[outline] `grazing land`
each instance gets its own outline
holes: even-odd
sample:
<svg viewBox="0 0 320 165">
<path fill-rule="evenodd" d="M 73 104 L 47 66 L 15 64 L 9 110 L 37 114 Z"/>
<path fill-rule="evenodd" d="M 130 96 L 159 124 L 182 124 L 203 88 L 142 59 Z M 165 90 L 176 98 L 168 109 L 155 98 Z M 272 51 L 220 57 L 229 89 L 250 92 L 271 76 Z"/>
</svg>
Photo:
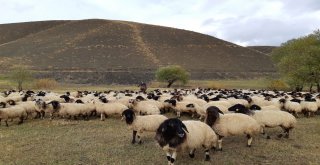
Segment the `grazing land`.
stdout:
<svg viewBox="0 0 320 165">
<path fill-rule="evenodd" d="M 10 124 L 8 128 L 3 125 L 0 126 L 0 164 L 32 164 L 36 165 L 43 164 L 113 164 L 167 164 L 165 154 L 157 144 L 154 139 L 154 133 L 145 133 L 143 145 L 131 144 L 132 131 L 128 130 L 125 122 L 120 120 L 120 117 L 113 116 L 103 121 L 96 119 L 92 119 L 88 121 L 78 120 L 55 119 L 51 121 L 49 119 L 39 120 L 29 120 L 21 125 L 16 125 L 17 120 Z M 282 164 L 313 165 L 320 164 L 320 116 L 309 118 L 299 118 L 297 126 L 292 132 L 290 139 L 279 139 L 275 136 L 280 130 L 280 128 L 270 129 L 266 131 L 273 136 L 269 140 L 259 136 L 254 139 L 252 148 L 246 148 L 246 137 L 229 137 L 224 139 L 223 151 L 211 152 L 212 158 L 210 162 L 204 162 L 204 155 L 202 150 L 197 150 L 195 158 L 191 159 L 186 152 L 178 155 L 176 164 L 272 164 Z M 190 118 L 182 117 L 183 121 Z M 173 117 L 170 113 L 169 116 Z"/>
</svg>

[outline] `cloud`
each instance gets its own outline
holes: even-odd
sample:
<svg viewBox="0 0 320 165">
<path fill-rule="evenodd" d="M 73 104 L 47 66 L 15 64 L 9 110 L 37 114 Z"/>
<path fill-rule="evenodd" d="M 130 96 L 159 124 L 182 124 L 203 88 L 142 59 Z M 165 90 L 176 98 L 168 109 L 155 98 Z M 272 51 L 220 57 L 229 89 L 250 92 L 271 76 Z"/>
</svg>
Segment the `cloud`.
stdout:
<svg viewBox="0 0 320 165">
<path fill-rule="evenodd" d="M 320 5 L 319 0 L 225 0 L 174 0 L 176 1 L 168 0 L 99 0 L 28 0 L 0 0 L 0 14 L 4 17 L 0 17 L 0 23 L 7 23 L 46 20 L 70 20 L 96 18 L 105 19 L 135 21 L 143 23 L 167 26 L 194 31 L 211 35 L 225 40 L 243 45 L 278 45 L 290 39 L 305 35 L 320 27 Z"/>
</svg>

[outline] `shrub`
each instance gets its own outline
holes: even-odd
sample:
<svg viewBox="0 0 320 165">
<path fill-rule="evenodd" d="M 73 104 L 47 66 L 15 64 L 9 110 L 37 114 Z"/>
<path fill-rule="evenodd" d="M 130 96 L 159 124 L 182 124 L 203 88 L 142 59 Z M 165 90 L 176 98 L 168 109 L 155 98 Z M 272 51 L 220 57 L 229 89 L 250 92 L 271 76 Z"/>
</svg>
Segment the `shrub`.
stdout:
<svg viewBox="0 0 320 165">
<path fill-rule="evenodd" d="M 34 83 L 34 87 L 37 89 L 53 89 L 57 87 L 58 86 L 58 82 L 56 80 L 52 79 L 44 78 L 46 79 L 40 79 L 35 81 Z"/>
<path fill-rule="evenodd" d="M 268 85 L 267 88 L 270 90 L 286 90 L 288 89 L 288 85 L 286 83 L 281 80 L 271 80 Z"/>
</svg>

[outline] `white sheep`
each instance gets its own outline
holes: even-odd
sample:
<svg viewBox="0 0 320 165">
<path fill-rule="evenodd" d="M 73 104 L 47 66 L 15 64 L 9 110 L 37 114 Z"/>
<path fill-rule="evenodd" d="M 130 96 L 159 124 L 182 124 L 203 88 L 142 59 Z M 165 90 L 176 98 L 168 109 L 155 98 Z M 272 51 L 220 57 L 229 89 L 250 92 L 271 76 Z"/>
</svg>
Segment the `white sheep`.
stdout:
<svg viewBox="0 0 320 165">
<path fill-rule="evenodd" d="M 211 127 L 202 122 L 198 121 L 182 121 L 176 118 L 171 118 L 173 119 L 168 119 L 161 124 L 157 130 L 155 138 L 160 146 L 166 153 L 168 164 L 173 165 L 175 161 L 177 156 L 177 152 L 185 150 L 189 150 L 189 156 L 194 159 L 194 154 L 196 149 L 204 147 L 205 151 L 205 160 L 209 162 L 210 158 L 209 149 L 216 147 L 217 141 L 217 136 Z"/>
<path fill-rule="evenodd" d="M 135 142 L 136 135 L 138 139 L 138 143 L 141 144 L 142 142 L 141 137 L 144 131 L 152 132 L 156 132 L 161 123 L 167 119 L 167 117 L 162 115 L 151 115 L 141 116 L 135 115 L 134 111 L 132 109 L 128 109 L 124 111 L 123 111 L 122 115 L 130 129 L 133 130 L 133 136 L 132 143 L 133 145 L 136 141 Z"/>
<path fill-rule="evenodd" d="M 154 104 L 147 101 L 142 101 L 132 100 L 130 101 L 131 105 L 129 107 L 135 110 L 138 114 L 145 115 L 151 115 L 160 114 L 160 109 Z"/>
<path fill-rule="evenodd" d="M 287 112 L 283 111 L 275 111 L 269 110 L 261 111 L 251 111 L 247 109 L 241 109 L 236 113 L 241 113 L 250 115 L 253 118 L 261 125 L 263 130 L 262 133 L 263 134 L 269 139 L 270 137 L 265 132 L 264 128 L 271 128 L 278 127 L 278 126 L 282 128 L 284 132 L 285 136 L 283 137 L 288 138 L 289 138 L 289 132 L 295 127 L 296 123 L 297 122 L 295 117 L 291 114 Z M 278 135 L 279 138 L 283 136 L 282 133 Z"/>
<path fill-rule="evenodd" d="M 218 143 L 218 147 L 221 151 L 222 149 L 222 141 L 223 137 L 246 134 L 248 139 L 247 144 L 248 147 L 251 147 L 251 143 L 253 139 L 252 136 L 260 132 L 262 133 L 262 129 L 258 122 L 256 120 L 249 116 L 242 114 L 236 114 L 232 113 L 228 114 L 223 114 L 217 107 L 213 106 L 212 106 L 207 109 L 207 115 L 205 121 L 209 126 L 211 126 L 218 136 L 219 138 Z"/>
<path fill-rule="evenodd" d="M 19 118 L 20 120 L 18 124 L 22 124 L 23 122 L 23 121 L 27 115 L 27 113 L 23 107 L 21 106 L 13 106 L 11 107 L 0 109 L 0 123 L 1 125 L 1 120 L 4 120 L 6 124 L 7 128 L 8 126 L 8 122 L 7 124 L 8 119 L 10 119 Z"/>
<path fill-rule="evenodd" d="M 293 102 L 289 100 L 285 99 L 280 99 L 279 102 L 281 103 L 282 107 L 283 108 L 287 111 L 291 113 L 293 113 L 293 115 L 297 117 L 297 114 L 302 112 L 302 108 L 301 104 L 300 104 L 297 102 Z"/>
<path fill-rule="evenodd" d="M 231 104 L 232 107 L 232 105 L 241 104 L 245 106 L 246 107 L 250 106 L 249 105 L 248 101 L 243 99 L 227 98 L 229 99 L 225 100 Z"/>
<path fill-rule="evenodd" d="M 181 117 L 181 113 L 183 113 L 183 112 L 191 114 L 193 118 L 195 111 L 196 113 L 196 107 L 200 107 L 198 109 L 199 111 L 201 107 L 199 106 L 195 103 L 190 102 L 186 101 L 177 102 L 176 100 L 169 100 L 169 104 L 172 106 L 170 107 L 176 111 L 177 117 Z M 201 113 L 200 111 L 199 113 Z"/>
<path fill-rule="evenodd" d="M 105 103 L 95 102 L 95 107 L 98 114 L 100 114 L 101 118 L 101 120 L 102 122 L 105 118 L 106 117 L 110 115 L 119 114 L 117 115 L 121 116 L 124 110 L 128 109 L 129 108 L 121 103 L 116 102 L 110 103 Z"/>
<path fill-rule="evenodd" d="M 53 106 L 47 106 L 46 108 L 50 110 L 51 114 L 51 118 L 53 117 L 53 113 L 54 113 L 58 112 L 59 116 L 66 117 L 66 116 L 73 117 L 75 118 L 73 119 L 77 119 L 78 116 L 82 115 L 84 119 L 88 119 L 88 117 L 95 109 L 95 105 L 92 103 L 83 104 L 71 103 L 60 103 L 56 101 L 51 101 L 53 102 L 48 103 L 48 105 L 50 104 Z"/>
<path fill-rule="evenodd" d="M 316 112 L 317 112 L 318 108 L 318 106 L 316 102 L 306 101 L 302 101 L 300 104 L 302 108 L 302 109 L 306 114 L 307 117 L 309 117 Z"/>
</svg>

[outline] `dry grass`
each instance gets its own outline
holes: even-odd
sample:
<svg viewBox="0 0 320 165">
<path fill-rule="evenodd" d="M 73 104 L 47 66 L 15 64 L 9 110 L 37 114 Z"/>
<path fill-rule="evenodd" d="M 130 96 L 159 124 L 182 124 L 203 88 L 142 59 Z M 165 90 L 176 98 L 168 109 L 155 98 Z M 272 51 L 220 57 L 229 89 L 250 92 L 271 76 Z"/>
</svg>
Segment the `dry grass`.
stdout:
<svg viewBox="0 0 320 165">
<path fill-rule="evenodd" d="M 37 89 L 54 89 L 58 87 L 58 82 L 56 80 L 52 79 L 44 78 L 46 79 L 40 79 L 36 80 L 33 84 L 34 84 L 34 88 Z"/>
<path fill-rule="evenodd" d="M 118 117 L 112 117 L 102 121 L 95 119 L 87 121 L 70 121 L 62 119 L 58 119 L 51 121 L 47 119 L 43 120 L 30 120 L 20 126 L 15 123 L 10 123 L 10 127 L 0 126 L 0 164 L 33 164 L 37 165 L 44 164 L 63 164 L 65 165 L 84 164 L 152 164 L 163 165 L 167 164 L 164 152 L 158 147 L 153 139 L 154 133 L 148 133 L 142 138 L 146 141 L 141 145 L 131 145 L 131 133 L 123 121 Z M 246 141 L 246 137 L 232 137 L 224 139 L 223 152 L 211 152 L 212 158 L 210 162 L 205 162 L 202 148 L 196 151 L 196 157 L 193 159 L 189 158 L 187 153 L 178 154 L 177 160 L 177 164 L 258 164 L 320 164 L 320 115 L 313 118 L 300 118 L 296 129 L 294 129 L 289 139 L 278 139 L 274 137 L 281 128 L 268 129 L 268 133 L 272 135 L 272 139 L 268 140 L 261 137 L 255 138 L 251 148 L 245 147 Z M 184 116 L 183 119 L 188 119 Z"/>
</svg>

